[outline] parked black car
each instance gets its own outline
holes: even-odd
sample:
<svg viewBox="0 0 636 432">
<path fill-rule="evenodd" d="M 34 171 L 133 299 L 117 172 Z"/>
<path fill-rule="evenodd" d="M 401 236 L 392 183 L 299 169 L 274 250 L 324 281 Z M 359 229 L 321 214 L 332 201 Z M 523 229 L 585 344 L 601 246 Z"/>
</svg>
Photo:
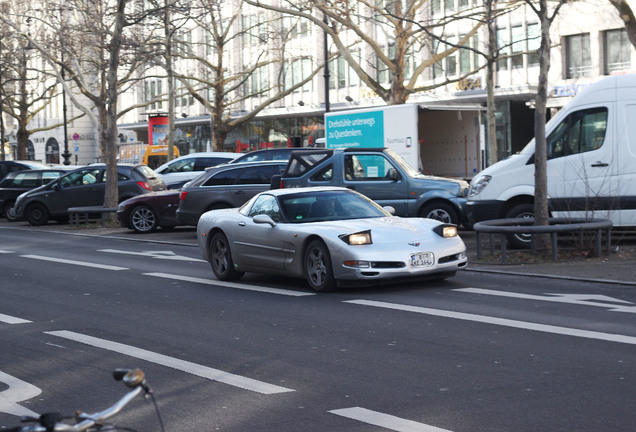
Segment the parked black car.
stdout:
<svg viewBox="0 0 636 432">
<path fill-rule="evenodd" d="M 37 169 L 50 169 L 50 166 L 39 162 L 33 161 L 14 160 L 10 161 L 0 161 L 0 181 L 9 173 L 15 171 Z"/>
<path fill-rule="evenodd" d="M 196 226 L 201 215 L 207 211 L 215 209 L 239 207 L 255 195 L 260 192 L 270 189 L 271 178 L 275 175 L 280 175 L 287 165 L 287 160 L 251 162 L 237 164 L 227 164 L 207 169 L 205 173 L 184 186 L 181 191 L 179 207 L 176 213 L 179 224 Z"/>
<path fill-rule="evenodd" d="M 18 197 L 14 207 L 17 219 L 25 219 L 33 226 L 46 224 L 50 218 L 60 222 L 68 221 L 68 208 L 83 206 L 100 206 L 104 204 L 105 187 L 106 177 L 105 164 L 95 164 L 75 170 L 45 185 L 25 193 Z M 117 166 L 118 172 L 118 182 L 119 202 L 134 196 L 152 191 L 165 190 L 166 186 L 163 180 L 151 169 L 145 165 L 121 164 Z"/>
<path fill-rule="evenodd" d="M 0 210 L 2 215 L 10 221 L 15 221 L 15 213 L 13 210 L 14 203 L 18 196 L 25 192 L 46 184 L 63 174 L 69 172 L 69 169 L 59 169 L 33 169 L 10 172 L 0 183 Z"/>
</svg>

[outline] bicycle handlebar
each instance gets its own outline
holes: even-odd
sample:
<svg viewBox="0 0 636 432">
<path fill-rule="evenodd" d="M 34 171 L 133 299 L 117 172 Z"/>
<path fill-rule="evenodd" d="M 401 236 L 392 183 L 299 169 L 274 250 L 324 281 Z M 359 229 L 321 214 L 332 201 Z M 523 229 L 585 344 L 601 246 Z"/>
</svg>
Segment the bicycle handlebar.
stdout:
<svg viewBox="0 0 636 432">
<path fill-rule="evenodd" d="M 145 375 L 141 369 L 118 369 L 113 372 L 113 377 L 118 381 L 123 381 L 131 390 L 111 406 L 102 411 L 91 414 L 80 412 L 71 417 L 65 417 L 58 413 L 51 412 L 43 414 L 38 417 L 22 417 L 20 422 L 27 423 L 38 423 L 20 426 L 6 430 L 6 432 L 79 432 L 86 431 L 95 426 L 99 429 L 104 425 L 105 421 L 118 413 L 136 397 L 143 392 L 144 396 L 152 393 L 145 379 Z M 62 419 L 76 418 L 77 423 L 73 425 L 59 422 Z"/>
</svg>

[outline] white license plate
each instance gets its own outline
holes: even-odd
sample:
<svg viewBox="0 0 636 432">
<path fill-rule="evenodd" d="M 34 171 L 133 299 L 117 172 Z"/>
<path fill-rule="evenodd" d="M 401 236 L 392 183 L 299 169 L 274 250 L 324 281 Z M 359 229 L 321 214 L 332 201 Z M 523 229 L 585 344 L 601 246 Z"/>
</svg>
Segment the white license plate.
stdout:
<svg viewBox="0 0 636 432">
<path fill-rule="evenodd" d="M 433 253 L 427 252 L 428 253 L 423 253 L 411 254 L 411 267 L 426 267 L 434 265 L 434 257 Z"/>
</svg>

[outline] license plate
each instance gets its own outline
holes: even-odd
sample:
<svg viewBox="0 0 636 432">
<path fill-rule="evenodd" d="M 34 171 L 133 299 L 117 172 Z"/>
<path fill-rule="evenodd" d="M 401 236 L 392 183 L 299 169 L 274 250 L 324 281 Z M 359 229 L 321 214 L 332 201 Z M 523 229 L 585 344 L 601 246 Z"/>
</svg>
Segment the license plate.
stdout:
<svg viewBox="0 0 636 432">
<path fill-rule="evenodd" d="M 434 257 L 433 253 L 427 252 L 428 253 L 423 253 L 411 254 L 411 267 L 426 267 L 434 265 Z"/>
</svg>

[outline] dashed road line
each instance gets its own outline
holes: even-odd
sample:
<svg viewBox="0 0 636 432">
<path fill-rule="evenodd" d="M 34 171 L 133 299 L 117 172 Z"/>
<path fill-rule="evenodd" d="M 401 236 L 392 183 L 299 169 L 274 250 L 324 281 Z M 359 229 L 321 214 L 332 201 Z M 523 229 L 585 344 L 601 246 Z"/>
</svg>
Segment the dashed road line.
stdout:
<svg viewBox="0 0 636 432">
<path fill-rule="evenodd" d="M 66 339 L 129 356 L 178 370 L 197 376 L 255 392 L 263 394 L 274 394 L 294 391 L 294 390 L 260 381 L 201 365 L 171 357 L 136 347 L 65 330 L 57 331 L 44 332 L 46 334 Z"/>
<path fill-rule="evenodd" d="M 229 288 L 245 290 L 262 292 L 281 295 L 301 297 L 302 296 L 310 296 L 317 295 L 314 293 L 302 292 L 275 288 L 265 287 L 240 283 L 230 282 L 200 278 L 164 273 L 144 273 L 144 275 L 175 280 L 204 284 L 208 285 L 221 286 Z"/>
<path fill-rule="evenodd" d="M 21 257 L 40 260 L 60 263 L 80 266 L 96 268 L 108 270 L 120 271 L 121 270 L 129 270 L 129 268 L 102 264 L 93 263 L 81 261 L 58 258 L 36 255 L 21 255 Z"/>
<path fill-rule="evenodd" d="M 22 324 L 31 323 L 32 321 L 27 320 L 11 316 L 10 315 L 0 314 L 0 322 L 3 322 L 9 324 Z"/>
<path fill-rule="evenodd" d="M 391 415 L 359 407 L 340 409 L 329 411 L 330 413 L 376 426 L 381 427 L 398 432 L 450 432 L 450 431 L 433 426 L 401 418 Z"/>
<path fill-rule="evenodd" d="M 398 304 L 365 300 L 352 300 L 343 302 L 348 303 L 417 313 L 435 316 L 509 327 L 555 334 L 570 336 L 636 345 L 636 337 L 617 334 L 605 333 L 543 324 L 513 320 L 459 312 Z"/>
</svg>

